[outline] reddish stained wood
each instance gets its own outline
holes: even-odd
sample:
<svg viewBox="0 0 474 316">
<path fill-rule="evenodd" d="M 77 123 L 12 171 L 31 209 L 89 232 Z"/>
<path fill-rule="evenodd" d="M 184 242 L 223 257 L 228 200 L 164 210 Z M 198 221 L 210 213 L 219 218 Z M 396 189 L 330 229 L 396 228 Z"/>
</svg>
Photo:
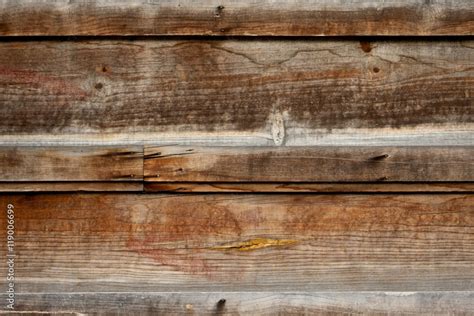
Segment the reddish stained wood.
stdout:
<svg viewBox="0 0 474 316">
<path fill-rule="evenodd" d="M 15 205 L 18 293 L 64 292 L 157 291 L 295 290 L 302 291 L 374 291 L 471 290 L 474 278 L 474 238 L 472 232 L 474 225 L 474 196 L 454 194 L 440 195 L 313 195 L 280 195 L 220 194 L 198 195 L 114 194 L 31 194 L 27 195 L 3 195 L 0 200 L 3 208 L 9 203 Z M 4 215 L 0 219 L 0 233 L 5 234 L 5 219 Z"/>
<path fill-rule="evenodd" d="M 68 144 L 176 144 L 289 145 L 408 145 L 472 145 L 474 80 L 473 74 L 472 41 L 413 41 L 409 40 L 360 42 L 353 40 L 221 40 L 167 39 L 122 41 L 81 39 L 76 41 L 4 41 L 0 46 L 0 143 L 9 145 Z"/>
<path fill-rule="evenodd" d="M 370 35 L 472 35 L 474 31 L 472 3 L 468 0 L 415 0 L 395 1 L 355 0 L 340 2 L 327 0 L 321 1 L 288 1 L 252 0 L 242 1 L 222 0 L 217 2 L 209 0 L 193 1 L 162 0 L 158 1 L 133 0 L 111 1 L 101 0 L 92 2 L 83 0 L 75 1 L 60 0 L 16 2 L 3 0 L 0 4 L 0 35 L 8 36 L 57 35 L 243 35 L 327 36 Z"/>
</svg>

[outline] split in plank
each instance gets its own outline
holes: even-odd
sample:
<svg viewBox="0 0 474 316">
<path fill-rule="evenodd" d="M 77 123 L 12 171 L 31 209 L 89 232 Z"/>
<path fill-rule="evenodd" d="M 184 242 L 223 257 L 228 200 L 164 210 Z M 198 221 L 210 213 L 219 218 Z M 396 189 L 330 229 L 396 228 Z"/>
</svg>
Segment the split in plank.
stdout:
<svg viewBox="0 0 474 316">
<path fill-rule="evenodd" d="M 444 193 L 455 192 L 474 193 L 474 182 L 450 182 L 410 183 L 394 183 L 386 182 L 372 183 L 368 182 L 362 183 L 277 183 L 215 182 L 144 182 L 144 192 L 167 192 L 186 193 L 190 192 L 201 193 L 218 193 L 231 192 L 256 193 L 260 192 L 271 193 L 353 193 L 361 192 L 370 193 L 398 193 L 407 192 L 418 193 L 431 192 Z M 9 191 L 0 184 L 0 191 Z"/>
<path fill-rule="evenodd" d="M 274 145 L 302 146 L 311 145 L 472 145 L 474 141 L 474 41 L 385 41 L 363 42 L 348 40 L 169 40 L 138 40 L 126 41 L 85 39 L 77 41 L 9 41 L 0 43 L 0 143 L 11 145 L 162 144 L 247 145 L 253 146 Z"/>
<path fill-rule="evenodd" d="M 95 1 L 79 0 L 40 0 L 16 1 L 0 0 L 0 36 L 25 36 L 40 35 L 44 36 L 79 35 L 237 35 L 303 36 L 402 35 L 472 35 L 474 31 L 474 9 L 470 0 L 406 0 L 402 1 L 390 0 L 358 0 L 344 1 L 322 0 L 273 1 L 269 0 L 248 0 L 244 1 L 222 0 L 218 1 L 204 0 L 199 1 L 155 0 L 118 0 L 114 1 L 102 0 Z"/>
<path fill-rule="evenodd" d="M 474 285 L 474 196 L 461 194 L 430 195 L 418 194 L 341 195 L 223 194 L 190 195 L 130 194 L 30 194 L 4 195 L 0 196 L 0 206 L 15 205 L 16 289 L 18 293 L 128 292 L 133 291 L 410 291 L 471 291 Z M 5 235 L 6 217 L 0 217 L 0 233 Z"/>
</svg>

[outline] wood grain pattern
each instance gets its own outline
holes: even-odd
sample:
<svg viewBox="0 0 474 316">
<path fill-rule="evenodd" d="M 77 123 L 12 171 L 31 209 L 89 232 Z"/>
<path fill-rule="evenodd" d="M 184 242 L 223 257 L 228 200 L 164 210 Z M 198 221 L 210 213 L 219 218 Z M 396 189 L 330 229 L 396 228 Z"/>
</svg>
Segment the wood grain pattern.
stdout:
<svg viewBox="0 0 474 316">
<path fill-rule="evenodd" d="M 0 146 L 0 182 L 7 182 L 64 181 L 143 181 L 143 146 L 114 147 L 93 147 L 89 146 L 77 147 L 24 147 L 18 146 L 14 147 Z"/>
<path fill-rule="evenodd" d="M 413 41 L 407 40 L 362 42 L 350 40 L 177 40 L 164 39 L 119 41 L 82 39 L 77 41 L 56 42 L 46 41 L 9 41 L 0 43 L 0 144 L 13 145 L 154 144 L 254 145 L 271 145 L 303 146 L 310 145 L 472 145 L 474 141 L 474 58 L 473 41 Z"/>
<path fill-rule="evenodd" d="M 192 182 L 145 182 L 143 190 L 146 192 L 166 192 L 187 193 L 191 192 L 198 193 L 220 193 L 231 192 L 256 193 L 260 192 L 271 193 L 353 193 L 361 192 L 370 193 L 383 193 L 394 192 L 392 193 L 411 192 L 415 193 L 432 192 L 442 193 L 455 192 L 474 193 L 474 183 L 470 182 L 448 182 L 416 183 L 391 183 L 387 182 L 375 183 L 274 183 L 249 183 L 241 182 L 237 183 L 229 182 L 196 183 Z M 0 192 L 3 186 L 0 183 Z"/>
<path fill-rule="evenodd" d="M 360 35 L 472 35 L 474 31 L 474 11 L 470 0 L 406 0 L 402 1 L 390 0 L 383 1 L 371 0 L 333 1 L 300 0 L 294 1 L 249 0 L 243 1 L 222 0 L 218 1 L 204 0 L 199 1 L 155 0 L 88 1 L 46 0 L 11 1 L 4 0 L 0 2 L 0 35 L 6 36 L 57 35 L 244 35 L 285 35 L 289 36 Z"/>
<path fill-rule="evenodd" d="M 402 181 L 406 182 L 413 181 L 474 181 L 474 146 L 466 147 L 273 147 L 208 147 L 162 146 L 162 147 L 145 147 L 144 181 L 167 182 L 179 181 L 186 182 L 327 182 Z"/>
<path fill-rule="evenodd" d="M 115 192 L 144 192 L 144 185 L 142 181 L 130 181 L 126 180 L 117 182 L 118 181 L 77 181 L 31 182 L 0 182 L 0 192 L 47 192 L 106 192 L 110 191 Z M 448 191 L 452 191 L 447 188 L 451 187 L 449 184 L 446 189 Z"/>
<path fill-rule="evenodd" d="M 11 202 L 15 209 L 16 289 L 18 293 L 33 293 L 203 291 L 472 291 L 474 284 L 474 196 L 454 194 L 438 195 L 320 195 L 312 194 L 284 195 L 218 194 L 196 195 L 114 194 L 17 194 L 0 196 L 0 204 L 3 209 Z M 0 233 L 5 235 L 6 216 L 0 218 Z M 0 273 L 4 276 L 5 266 L 0 265 Z M 7 243 L 1 243 L 2 252 Z"/>
<path fill-rule="evenodd" d="M 206 315 L 327 315 L 353 314 L 374 315 L 388 314 L 399 315 L 469 315 L 474 313 L 474 292 L 351 292 L 347 293 L 327 292 L 283 292 L 279 293 L 271 292 L 221 292 L 171 293 L 167 292 L 155 293 L 148 293 L 138 292 L 136 293 L 61 293 L 27 294 L 21 293 L 17 295 L 17 310 L 33 312 L 37 311 L 70 314 L 72 313 L 133 315 L 185 315 L 189 314 Z"/>
</svg>

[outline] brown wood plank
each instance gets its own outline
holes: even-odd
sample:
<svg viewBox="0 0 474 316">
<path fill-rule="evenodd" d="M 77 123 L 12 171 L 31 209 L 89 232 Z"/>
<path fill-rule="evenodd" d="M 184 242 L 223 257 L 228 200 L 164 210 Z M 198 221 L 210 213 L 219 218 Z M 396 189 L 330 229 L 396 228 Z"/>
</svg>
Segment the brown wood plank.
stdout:
<svg viewBox="0 0 474 316">
<path fill-rule="evenodd" d="M 362 42 L 351 40 L 192 40 L 161 39 L 124 41 L 84 39 L 64 42 L 36 41 L 9 41 L 0 43 L 0 143 L 30 145 L 137 144 L 175 144 L 289 145 L 293 146 L 322 145 L 472 145 L 474 141 L 474 53 L 472 40 L 450 41 L 419 41 L 407 40 Z"/>
<path fill-rule="evenodd" d="M 186 193 L 190 192 L 199 193 L 239 192 L 250 193 L 254 192 L 279 193 L 307 193 L 311 192 L 318 193 L 351 193 L 358 192 L 375 193 L 402 192 L 437 192 L 441 193 L 448 192 L 459 192 L 474 193 L 474 183 L 460 182 L 455 182 L 409 183 L 253 183 L 213 182 L 205 183 L 201 182 L 197 183 L 191 182 L 146 182 L 144 185 L 144 191 L 149 192 L 167 192 Z M 0 183 L 0 191 L 3 190 Z"/>
<path fill-rule="evenodd" d="M 57 35 L 257 35 L 311 36 L 368 35 L 474 35 L 474 9 L 470 0 L 407 0 L 401 1 L 353 0 L 349 1 L 313 0 L 308 1 L 302 0 L 292 1 L 250 0 L 242 1 L 222 0 L 218 1 L 204 0 L 199 1 L 155 0 L 88 1 L 46 0 L 13 1 L 4 0 L 0 2 L 0 35 L 6 36 Z"/>
<path fill-rule="evenodd" d="M 167 292 L 155 293 L 136 292 L 138 293 L 51 293 L 26 294 L 20 293 L 16 296 L 17 303 L 15 311 L 65 313 L 63 314 L 79 313 L 159 315 L 184 315 L 188 314 L 207 315 L 325 315 L 353 314 L 374 315 L 388 314 L 403 315 L 469 315 L 474 313 L 474 292 L 351 292 L 347 293 L 329 292 L 298 292 L 294 293 L 258 292 L 245 292 L 171 293 Z M 0 295 L 2 299 L 6 295 Z"/>
<path fill-rule="evenodd" d="M 405 181 L 474 181 L 474 146 L 462 147 L 234 147 L 209 147 L 163 146 L 161 147 L 145 147 L 144 181 L 165 182 L 179 181 L 184 182 L 325 182 L 349 182 L 378 181 L 382 182 Z"/>
<path fill-rule="evenodd" d="M 474 195 L 447 194 L 443 195 L 404 194 L 352 195 L 211 194 L 203 195 L 111 194 L 91 194 L 53 194 L 1 195 L 0 202 L 2 209 L 13 204 L 15 215 L 15 268 L 17 293 L 45 293 L 163 291 L 449 291 L 471 291 L 474 286 Z M 6 214 L 0 217 L 0 234 L 6 235 Z M 0 274 L 5 275 L 6 265 L 0 265 Z M 1 243 L 1 252 L 5 251 L 6 243 Z"/>
<path fill-rule="evenodd" d="M 67 146 L 61 147 L 17 147 L 0 146 L 0 182 L 16 182 L 27 181 L 31 182 L 44 181 L 143 181 L 143 146 L 103 147 L 80 146 L 74 147 Z M 21 186 L 18 182 L 16 185 Z"/>
<path fill-rule="evenodd" d="M 113 181 L 98 182 L 94 181 L 84 182 L 71 181 L 67 182 L 56 181 L 52 182 L 0 182 L 0 192 L 66 192 L 79 191 L 90 192 L 88 191 L 97 192 L 109 191 L 128 192 L 141 192 L 145 189 L 142 181 L 134 181 L 132 182 L 128 181 L 112 182 Z"/>
</svg>

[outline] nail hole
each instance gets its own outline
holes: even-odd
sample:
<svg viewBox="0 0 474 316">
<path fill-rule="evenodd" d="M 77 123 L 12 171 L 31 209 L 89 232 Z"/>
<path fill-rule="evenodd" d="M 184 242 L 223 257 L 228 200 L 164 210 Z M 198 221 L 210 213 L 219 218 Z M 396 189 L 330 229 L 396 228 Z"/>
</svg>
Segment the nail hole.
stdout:
<svg viewBox="0 0 474 316">
<path fill-rule="evenodd" d="M 361 49 L 366 53 L 370 53 L 372 49 L 370 42 L 362 41 L 361 40 L 360 45 Z"/>
<path fill-rule="evenodd" d="M 374 73 L 377 73 L 381 70 L 377 67 L 374 67 L 373 70 Z"/>
<path fill-rule="evenodd" d="M 220 5 L 216 7 L 215 17 L 220 17 L 221 14 L 224 8 L 224 6 Z"/>
<path fill-rule="evenodd" d="M 99 90 L 103 88 L 103 84 L 101 83 L 97 83 L 95 86 L 96 89 Z"/>
<path fill-rule="evenodd" d="M 225 305 L 226 301 L 225 299 L 220 299 L 217 303 L 217 309 L 223 309 Z"/>
</svg>

